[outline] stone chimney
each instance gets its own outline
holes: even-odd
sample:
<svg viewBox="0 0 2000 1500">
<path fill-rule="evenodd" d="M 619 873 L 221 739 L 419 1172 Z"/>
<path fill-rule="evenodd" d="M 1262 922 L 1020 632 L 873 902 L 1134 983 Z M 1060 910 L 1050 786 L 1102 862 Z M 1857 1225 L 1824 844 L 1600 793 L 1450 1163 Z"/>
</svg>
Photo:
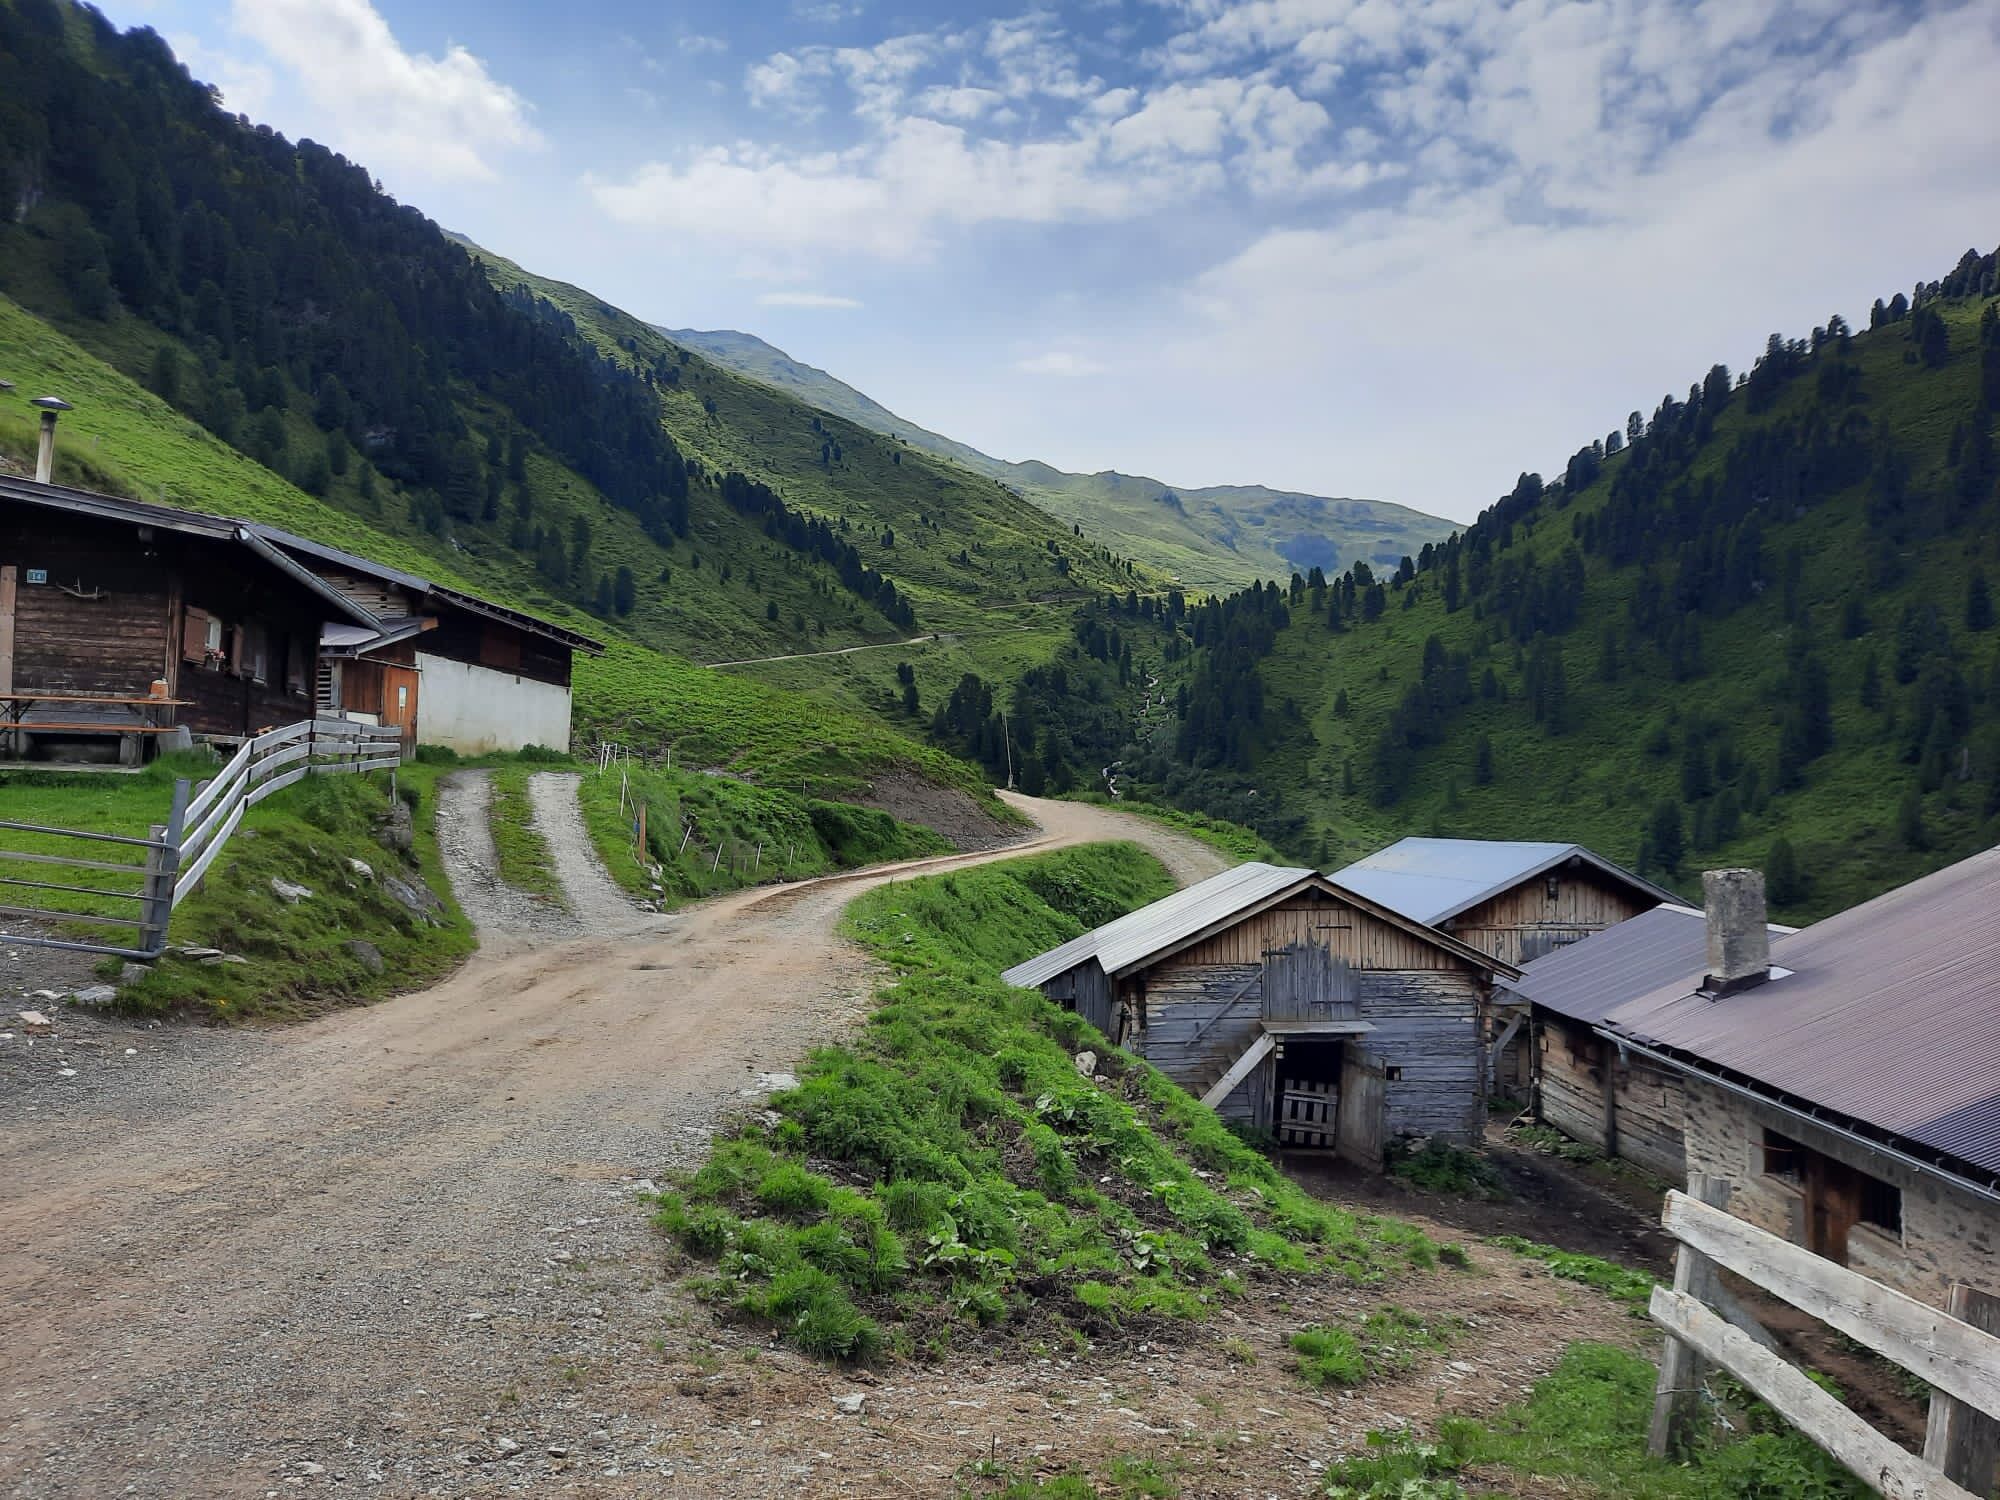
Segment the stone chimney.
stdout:
<svg viewBox="0 0 2000 1500">
<path fill-rule="evenodd" d="M 1704 871 L 1703 879 L 1707 936 L 1708 972 L 1704 987 L 1713 995 L 1727 994 L 1761 984 L 1770 977 L 1770 957 L 1764 877 L 1760 870 L 1743 868 Z"/>
</svg>

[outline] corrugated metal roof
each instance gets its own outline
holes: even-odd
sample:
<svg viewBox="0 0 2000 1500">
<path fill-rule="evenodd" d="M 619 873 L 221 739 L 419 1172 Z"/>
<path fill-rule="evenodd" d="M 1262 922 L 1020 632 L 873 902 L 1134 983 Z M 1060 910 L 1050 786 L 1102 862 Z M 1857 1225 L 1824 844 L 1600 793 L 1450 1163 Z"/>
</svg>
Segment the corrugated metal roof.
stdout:
<svg viewBox="0 0 2000 1500">
<path fill-rule="evenodd" d="M 1107 974 L 1115 974 L 1123 967 L 1314 877 L 1311 869 L 1273 866 L 1250 861 L 1178 891 L 1003 972 L 1005 983 L 1033 988 L 1095 957 Z"/>
<path fill-rule="evenodd" d="M 1676 901 L 1680 898 L 1577 844 L 1418 837 L 1408 837 L 1333 873 L 1331 878 L 1344 887 L 1421 922 L 1434 926 L 1524 881 L 1575 858 L 1660 902 Z"/>
<path fill-rule="evenodd" d="M 1677 904 L 1663 905 L 1602 930 L 1527 963 L 1520 979 L 1505 986 L 1509 991 L 1543 1009 L 1584 1022 L 1596 1023 L 1618 1006 L 1682 979 L 1692 988 L 1706 969 L 1706 922 L 1703 913 Z M 1773 926 L 1770 930 L 1773 941 L 1794 929 Z"/>
<path fill-rule="evenodd" d="M 1772 943 L 1772 963 L 1791 971 L 1760 986 L 1716 998 L 1691 991 L 1689 979 L 1669 984 L 1613 1010 L 1605 1019 L 1606 1029 L 1712 1066 L 2000 1174 L 2000 848 L 1973 857 Z"/>
</svg>

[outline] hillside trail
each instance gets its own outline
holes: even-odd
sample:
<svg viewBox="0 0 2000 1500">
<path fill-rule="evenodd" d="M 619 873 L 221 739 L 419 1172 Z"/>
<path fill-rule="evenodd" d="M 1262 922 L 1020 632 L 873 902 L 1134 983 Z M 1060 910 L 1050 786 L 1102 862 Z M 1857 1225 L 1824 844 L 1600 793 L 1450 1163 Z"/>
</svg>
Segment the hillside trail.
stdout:
<svg viewBox="0 0 2000 1500">
<path fill-rule="evenodd" d="M 656 1439 L 590 1404 L 588 1371 L 659 1360 L 684 1320 L 635 1192 L 662 1170 L 697 1162 L 719 1124 L 750 1107 L 809 1050 L 858 1024 L 883 973 L 834 932 L 841 909 L 858 893 L 892 881 L 1086 842 L 1127 838 L 1154 850 L 1182 881 L 1216 872 L 1224 861 L 1194 840 L 1108 808 L 1016 798 L 1041 831 L 1016 846 L 737 892 L 627 931 L 546 939 L 547 928 L 509 931 L 436 987 L 273 1031 L 131 1030 L 131 1055 L 113 1046 L 85 1064 L 95 1076 L 9 1090 L 0 1108 L 0 1496 L 267 1495 L 371 1478 L 387 1493 L 491 1493 L 519 1477 L 495 1460 L 493 1421 L 518 1424 L 544 1468 L 588 1451 L 593 1470 L 662 1473 Z M 477 868 L 483 777 L 448 778 L 440 840 Z M 487 932 L 524 919 L 492 891 L 467 903 Z M 777 1469 L 737 1494 L 793 1493 Z M 562 802 L 559 778 L 536 796 Z"/>
<path fill-rule="evenodd" d="M 508 885 L 501 874 L 490 826 L 492 788 L 490 771 L 474 769 L 453 772 L 440 779 L 436 828 L 440 854 L 456 897 L 479 936 L 482 954 L 490 958 L 589 935 L 632 935 L 661 929 L 665 919 L 639 911 L 603 868 L 585 827 L 578 798 L 581 776 L 573 772 L 537 772 L 527 781 L 533 823 L 544 838 L 566 902 L 561 904 Z"/>
</svg>

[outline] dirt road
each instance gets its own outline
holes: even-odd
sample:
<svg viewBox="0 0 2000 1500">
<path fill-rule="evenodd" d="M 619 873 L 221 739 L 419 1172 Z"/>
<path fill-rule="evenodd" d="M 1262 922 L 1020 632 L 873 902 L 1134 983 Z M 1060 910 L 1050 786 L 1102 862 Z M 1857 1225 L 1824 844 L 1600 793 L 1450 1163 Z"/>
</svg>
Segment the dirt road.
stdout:
<svg viewBox="0 0 2000 1500">
<path fill-rule="evenodd" d="M 592 1409 L 591 1370 L 658 1360 L 673 1349 L 676 1305 L 634 1193 L 650 1175 L 696 1157 L 720 1119 L 754 1104 L 775 1074 L 858 1019 L 877 975 L 832 932 L 841 907 L 858 892 L 898 876 L 1110 837 L 1144 842 L 1186 880 L 1222 866 L 1205 846 L 1137 819 L 1089 806 L 1016 799 L 1045 830 L 1025 846 L 737 894 L 658 921 L 654 929 L 481 956 L 436 988 L 277 1032 L 132 1031 L 133 1056 L 105 1048 L 110 1077 L 12 1091 L 0 1111 L 0 1495 L 273 1495 L 336 1484 L 383 1493 L 487 1494 L 584 1471 L 619 1493 L 677 1493 L 669 1444 L 641 1413 Z M 790 1481 L 773 1468 L 766 1487 L 732 1487 L 736 1495 L 784 1493 Z"/>
</svg>

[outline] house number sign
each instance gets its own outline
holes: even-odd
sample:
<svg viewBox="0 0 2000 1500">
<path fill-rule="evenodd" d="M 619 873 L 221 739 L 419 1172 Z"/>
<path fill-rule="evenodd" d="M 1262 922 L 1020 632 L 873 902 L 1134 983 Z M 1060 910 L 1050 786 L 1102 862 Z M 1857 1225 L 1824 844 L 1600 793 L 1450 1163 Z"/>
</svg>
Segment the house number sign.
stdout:
<svg viewBox="0 0 2000 1500">
<path fill-rule="evenodd" d="M 29 584 L 46 584 L 48 580 L 48 571 L 44 568 L 27 568 L 25 572 L 25 582 Z"/>
</svg>

